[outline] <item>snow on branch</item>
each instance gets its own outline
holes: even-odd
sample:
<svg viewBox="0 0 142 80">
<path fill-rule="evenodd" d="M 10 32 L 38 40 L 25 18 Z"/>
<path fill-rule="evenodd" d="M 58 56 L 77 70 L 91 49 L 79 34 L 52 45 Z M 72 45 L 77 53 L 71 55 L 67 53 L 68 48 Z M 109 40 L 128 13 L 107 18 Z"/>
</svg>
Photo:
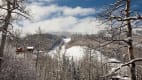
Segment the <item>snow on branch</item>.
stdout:
<svg viewBox="0 0 142 80">
<path fill-rule="evenodd" d="M 142 20 L 142 16 L 133 17 L 123 18 L 123 17 L 111 16 L 112 17 L 107 18 L 111 20 L 114 19 L 118 21 L 122 21 L 135 20 Z"/>
<path fill-rule="evenodd" d="M 123 67 L 128 66 L 133 63 L 140 61 L 142 61 L 142 58 L 136 58 L 134 59 L 129 61 L 129 62 L 122 64 L 116 68 L 111 71 L 111 72 L 104 76 L 101 77 L 107 77 L 112 75 Z"/>
</svg>

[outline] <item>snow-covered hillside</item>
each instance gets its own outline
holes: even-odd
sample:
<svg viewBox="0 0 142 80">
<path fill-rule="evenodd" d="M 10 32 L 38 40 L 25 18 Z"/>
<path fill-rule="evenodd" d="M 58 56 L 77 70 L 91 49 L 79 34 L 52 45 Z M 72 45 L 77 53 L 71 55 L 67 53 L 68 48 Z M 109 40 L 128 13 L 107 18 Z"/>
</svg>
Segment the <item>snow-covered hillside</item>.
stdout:
<svg viewBox="0 0 142 80">
<path fill-rule="evenodd" d="M 53 57 L 58 56 L 62 57 L 64 55 L 69 58 L 74 58 L 72 59 L 78 60 L 82 58 L 83 58 L 84 53 L 85 51 L 84 47 L 80 46 L 73 46 L 67 49 L 66 50 L 66 46 L 71 40 L 71 38 L 63 38 L 59 45 L 57 46 L 55 47 L 57 48 L 55 48 L 48 53 L 49 55 Z"/>
<path fill-rule="evenodd" d="M 67 49 L 66 50 L 66 46 L 71 40 L 71 38 L 63 38 L 60 44 L 58 46 L 57 45 L 55 49 L 51 50 L 48 54 L 53 57 L 53 58 L 58 56 L 59 57 L 61 58 L 63 55 L 70 59 L 72 59 L 72 58 L 76 61 L 78 61 L 82 59 L 87 55 L 89 48 L 85 46 L 73 46 Z M 98 51 L 91 49 L 91 56 L 99 62 L 103 62 L 103 64 L 109 63 L 107 64 L 113 68 L 109 71 L 111 72 L 112 71 L 117 67 L 123 64 L 118 60 L 115 58 L 108 58 L 108 57 L 103 55 L 100 51 Z M 118 71 L 122 74 L 126 76 L 127 76 L 127 68 L 129 67 L 123 67 L 125 68 L 122 68 L 122 70 Z M 120 77 L 122 76 L 118 75 L 116 75 Z"/>
<path fill-rule="evenodd" d="M 58 45 L 55 45 L 54 48 L 47 53 L 46 52 L 44 56 L 48 55 L 52 57 L 53 58 L 57 58 L 61 60 L 62 60 L 63 55 L 64 56 L 70 60 L 72 60 L 72 59 L 76 62 L 77 62 L 85 58 L 87 56 L 85 55 L 90 55 L 91 52 L 91 55 L 92 59 L 93 59 L 98 62 L 100 62 L 104 64 L 108 64 L 109 66 L 110 68 L 111 66 L 110 72 L 112 71 L 117 67 L 121 65 L 122 65 L 121 61 L 120 61 L 115 58 L 109 58 L 101 53 L 101 51 L 96 51 L 98 50 L 91 49 L 86 46 L 83 46 L 75 45 L 68 48 L 65 46 L 69 45 L 69 44 L 71 40 L 70 36 L 69 38 L 63 38 Z M 120 73 L 124 75 L 125 76 L 127 76 L 127 67 L 122 68 L 119 72 Z M 24 57 L 24 54 L 21 54 L 16 57 L 20 57 L 18 58 L 23 57 Z M 32 55 L 31 58 L 32 56 L 35 60 L 37 58 L 36 55 Z M 118 75 L 117 74 L 117 78 L 118 76 L 120 77 L 122 76 Z M 114 63 L 111 63 L 112 62 Z"/>
<path fill-rule="evenodd" d="M 76 60 L 81 60 L 79 59 L 83 58 L 85 51 L 84 47 L 78 46 L 74 46 L 66 50 L 65 56 L 70 57 L 68 58 L 72 58 Z"/>
<path fill-rule="evenodd" d="M 58 56 L 62 57 L 63 55 L 69 58 L 74 58 L 72 59 L 78 60 L 82 59 L 85 55 L 87 55 L 88 52 L 87 52 L 89 48 L 85 46 L 73 46 L 67 49 L 66 50 L 66 46 L 71 40 L 71 38 L 63 38 L 61 42 L 58 44 L 60 45 L 58 45 L 52 50 L 48 53 L 49 55 L 53 57 Z M 114 58 L 110 59 L 102 54 L 100 51 L 98 51 L 91 49 L 91 54 L 96 60 L 100 62 L 101 61 L 107 62 L 108 61 L 109 62 L 113 60 L 114 62 L 114 60 L 118 62 L 118 60 Z"/>
</svg>

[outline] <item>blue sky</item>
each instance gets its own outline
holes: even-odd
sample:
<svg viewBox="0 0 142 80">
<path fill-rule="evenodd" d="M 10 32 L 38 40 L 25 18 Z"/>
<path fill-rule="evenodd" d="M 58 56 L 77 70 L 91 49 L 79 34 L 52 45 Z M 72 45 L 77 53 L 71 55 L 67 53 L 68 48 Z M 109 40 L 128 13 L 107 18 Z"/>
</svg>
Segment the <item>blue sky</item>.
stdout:
<svg viewBox="0 0 142 80">
<path fill-rule="evenodd" d="M 37 2 L 44 3 L 44 5 L 57 4 L 61 6 L 67 6 L 74 7 L 79 6 L 88 8 L 86 7 L 98 7 L 98 8 L 103 6 L 106 5 L 113 3 L 113 2 L 117 0 L 51 0 L 53 1 L 49 0 L 31 0 L 28 2 L 32 3 L 33 2 Z"/>
<path fill-rule="evenodd" d="M 104 6 L 102 5 L 106 5 L 113 2 L 111 1 L 113 0 L 58 0 L 56 3 L 61 6 L 67 6 L 74 7 L 78 6 L 85 7 L 91 7 L 98 8 Z"/>
<path fill-rule="evenodd" d="M 60 32 L 65 31 L 70 32 L 87 33 L 96 33 L 101 30 L 108 25 L 100 25 L 101 21 L 97 20 L 96 18 L 96 14 L 102 11 L 102 8 L 106 8 L 104 7 L 115 2 L 117 0 L 29 0 L 29 4 L 27 5 L 27 9 L 31 11 L 30 12 L 32 16 L 32 21 L 25 20 L 17 23 L 20 25 L 14 25 L 18 28 L 24 28 L 23 31 L 25 33 L 35 33 L 39 26 L 45 33 L 48 32 Z M 141 3 L 142 5 L 142 0 L 133 0 L 132 4 L 132 8 L 135 10 L 140 10 L 138 11 L 142 12 Z"/>
<path fill-rule="evenodd" d="M 33 3 L 34 2 L 39 2 L 44 4 L 44 6 L 50 5 L 53 4 L 58 4 L 60 6 L 64 6 L 75 7 L 80 6 L 86 8 L 90 7 L 93 8 L 101 8 L 110 4 L 114 3 L 116 0 L 30 0 L 29 2 Z M 132 5 L 136 7 L 137 9 L 141 9 L 142 0 L 132 0 Z"/>
</svg>

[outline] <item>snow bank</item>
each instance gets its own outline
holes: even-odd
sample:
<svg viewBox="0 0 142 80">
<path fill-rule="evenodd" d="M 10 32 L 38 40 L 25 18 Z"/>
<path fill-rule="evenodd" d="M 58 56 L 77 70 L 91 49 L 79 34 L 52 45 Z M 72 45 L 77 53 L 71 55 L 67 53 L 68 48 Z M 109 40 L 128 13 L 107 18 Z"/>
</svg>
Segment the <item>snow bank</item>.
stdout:
<svg viewBox="0 0 142 80">
<path fill-rule="evenodd" d="M 65 56 L 72 58 L 75 60 L 81 60 L 79 59 L 83 58 L 85 51 L 84 47 L 80 46 L 74 46 L 66 50 Z"/>
</svg>

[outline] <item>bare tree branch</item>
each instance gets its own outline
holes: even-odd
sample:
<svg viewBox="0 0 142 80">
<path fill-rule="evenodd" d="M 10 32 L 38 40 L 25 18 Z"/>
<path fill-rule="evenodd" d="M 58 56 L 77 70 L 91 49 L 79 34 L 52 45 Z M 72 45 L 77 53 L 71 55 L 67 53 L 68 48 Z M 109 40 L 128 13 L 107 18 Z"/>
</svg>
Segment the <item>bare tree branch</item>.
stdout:
<svg viewBox="0 0 142 80">
<path fill-rule="evenodd" d="M 126 63 L 122 64 L 116 68 L 112 70 L 109 74 L 102 76 L 103 77 L 109 77 L 110 76 L 119 70 L 123 68 L 122 67 L 128 66 L 133 63 L 137 62 L 142 61 L 142 58 L 136 58 Z"/>
</svg>

